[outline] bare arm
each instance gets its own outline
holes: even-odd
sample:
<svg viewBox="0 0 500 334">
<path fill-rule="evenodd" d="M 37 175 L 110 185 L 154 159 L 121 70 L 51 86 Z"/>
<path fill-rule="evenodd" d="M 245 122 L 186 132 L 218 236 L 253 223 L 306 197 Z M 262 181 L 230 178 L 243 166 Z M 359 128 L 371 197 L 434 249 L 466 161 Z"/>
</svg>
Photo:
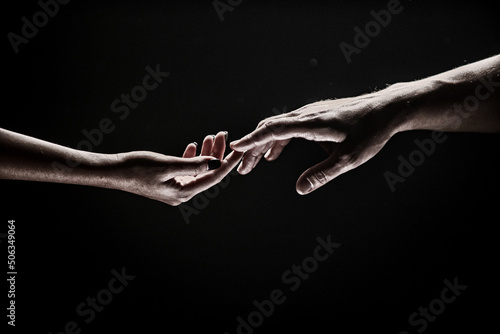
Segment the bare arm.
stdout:
<svg viewBox="0 0 500 334">
<path fill-rule="evenodd" d="M 291 139 L 299 137 L 320 143 L 329 155 L 327 159 L 306 170 L 298 179 L 296 189 L 302 195 L 315 190 L 340 175 L 362 164 L 378 153 L 389 139 L 398 132 L 419 129 L 447 131 L 500 132 L 500 55 L 492 57 L 420 80 L 395 84 L 383 90 L 356 97 L 316 102 L 289 113 L 272 117 L 261 121 L 255 130 L 241 139 L 231 143 L 231 148 L 237 151 L 246 153 L 238 169 L 241 174 L 247 174 L 254 168 L 263 156 L 270 161 L 276 159 Z"/>
<path fill-rule="evenodd" d="M 500 132 L 500 54 L 493 57 L 438 74 L 418 81 L 393 85 L 385 91 L 379 92 L 383 95 L 387 94 L 389 99 L 407 103 L 401 106 L 400 117 L 401 124 L 398 131 L 418 129 L 425 129 L 443 131 Z"/>
<path fill-rule="evenodd" d="M 76 150 L 0 128 L 0 179 L 8 179 L 34 181 L 64 183 L 123 190 L 173 205 L 177 205 L 188 200 L 198 193 L 219 182 L 239 161 L 241 154 L 234 152 L 230 154 L 222 161 L 225 149 L 225 133 L 221 132 L 216 136 L 207 136 L 203 143 L 200 156 L 196 157 L 196 144 L 188 145 L 182 158 L 163 155 L 152 152 L 140 151 L 116 154 L 102 154 Z"/>
</svg>

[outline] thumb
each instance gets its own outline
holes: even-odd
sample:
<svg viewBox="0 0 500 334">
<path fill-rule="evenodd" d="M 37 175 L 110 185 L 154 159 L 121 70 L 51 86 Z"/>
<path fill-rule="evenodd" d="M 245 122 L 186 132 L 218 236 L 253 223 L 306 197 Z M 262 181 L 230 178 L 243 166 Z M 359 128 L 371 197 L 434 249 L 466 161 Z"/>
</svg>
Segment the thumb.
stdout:
<svg viewBox="0 0 500 334">
<path fill-rule="evenodd" d="M 313 166 L 305 171 L 298 179 L 296 185 L 296 191 L 301 195 L 305 195 L 319 188 L 343 173 L 351 169 L 343 160 L 345 160 L 333 154 L 325 160 Z"/>
<path fill-rule="evenodd" d="M 195 176 L 206 172 L 212 170 L 219 168 L 221 165 L 221 161 L 212 157 L 202 156 L 203 157 L 183 158 L 176 158 L 171 162 L 170 166 L 169 171 L 172 176 Z"/>
</svg>

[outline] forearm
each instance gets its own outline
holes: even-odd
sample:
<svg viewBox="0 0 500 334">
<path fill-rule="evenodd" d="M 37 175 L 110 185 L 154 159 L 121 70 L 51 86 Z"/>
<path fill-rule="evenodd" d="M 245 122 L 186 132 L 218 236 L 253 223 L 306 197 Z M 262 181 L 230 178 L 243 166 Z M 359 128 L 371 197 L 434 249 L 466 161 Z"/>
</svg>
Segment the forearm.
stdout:
<svg viewBox="0 0 500 334">
<path fill-rule="evenodd" d="M 117 163 L 117 155 L 100 154 L 76 150 L 6 130 L 0 128 L 0 179 L 8 179 L 75 184 L 111 188 L 116 188 L 118 181 L 114 175 L 113 170 Z"/>
<path fill-rule="evenodd" d="M 443 131 L 494 132 L 500 132 L 500 56 L 495 56 L 481 61 L 470 64 L 430 77 L 421 80 L 393 85 L 377 93 L 383 102 L 397 109 L 395 120 L 395 132 L 420 129 Z"/>
</svg>

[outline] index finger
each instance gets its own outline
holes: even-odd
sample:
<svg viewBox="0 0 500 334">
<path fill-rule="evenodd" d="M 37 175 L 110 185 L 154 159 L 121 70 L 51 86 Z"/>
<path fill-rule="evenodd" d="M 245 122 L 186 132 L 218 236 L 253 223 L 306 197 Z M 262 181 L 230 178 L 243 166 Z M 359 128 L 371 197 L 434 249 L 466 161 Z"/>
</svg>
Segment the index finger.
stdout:
<svg viewBox="0 0 500 334">
<path fill-rule="evenodd" d="M 301 137 L 299 127 L 297 123 L 287 118 L 283 118 L 279 119 L 271 119 L 267 120 L 259 127 L 239 140 L 234 141 L 230 143 L 230 147 L 235 151 L 242 152 L 249 150 L 258 146 L 263 146 L 273 141 L 289 139 L 295 137 Z"/>
</svg>

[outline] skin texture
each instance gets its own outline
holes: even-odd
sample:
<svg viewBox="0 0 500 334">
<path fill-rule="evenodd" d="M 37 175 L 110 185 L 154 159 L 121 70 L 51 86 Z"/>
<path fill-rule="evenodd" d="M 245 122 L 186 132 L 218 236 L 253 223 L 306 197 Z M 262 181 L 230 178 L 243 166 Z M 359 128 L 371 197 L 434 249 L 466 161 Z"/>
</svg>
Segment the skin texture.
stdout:
<svg viewBox="0 0 500 334">
<path fill-rule="evenodd" d="M 338 176 L 366 162 L 378 153 L 392 136 L 398 132 L 418 129 L 445 131 L 500 132 L 500 55 L 492 57 L 421 80 L 394 84 L 383 90 L 356 97 L 322 101 L 307 105 L 292 112 L 268 118 L 260 122 L 255 131 L 230 144 L 233 151 L 224 158 L 227 132 L 220 132 L 215 136 L 207 136 L 203 142 L 200 155 L 196 156 L 197 146 L 189 143 L 182 157 L 176 157 L 143 151 L 114 154 L 102 154 L 75 150 L 6 130 L 0 128 L 0 178 L 33 181 L 67 183 L 122 190 L 173 205 L 178 205 L 219 182 L 242 160 L 238 170 L 240 174 L 247 174 L 256 166 L 263 156 L 269 161 L 276 159 L 292 138 L 302 138 L 319 143 L 327 153 L 327 159 L 306 170 L 298 179 L 296 189 L 299 194 L 307 194 L 324 185 Z M 221 160 L 221 166 L 215 170 L 208 170 L 209 160 Z"/>
<path fill-rule="evenodd" d="M 395 84 L 383 90 L 356 97 L 322 101 L 310 104 L 288 113 L 267 118 L 260 122 L 255 130 L 242 138 L 231 143 L 229 147 L 238 152 L 246 152 L 238 169 L 239 174 L 247 174 L 258 164 L 262 157 L 269 161 L 275 160 L 293 138 L 302 138 L 316 142 L 324 148 L 328 155 L 326 159 L 306 170 L 297 180 L 296 189 L 299 194 L 307 194 L 326 184 L 340 175 L 366 162 L 378 153 L 392 136 L 399 132 L 411 130 L 423 130 L 482 132 L 496 133 L 500 131 L 500 55 L 492 57 L 420 80 Z"/>
<path fill-rule="evenodd" d="M 187 201 L 197 194 L 220 182 L 240 161 L 242 153 L 232 152 L 224 158 L 227 132 L 220 132 L 215 136 L 206 136 L 203 142 L 200 155 L 196 156 L 197 146 L 194 142 L 187 146 L 182 157 L 175 157 L 147 151 L 138 151 L 115 154 L 102 154 L 76 150 L 6 130 L 0 128 L 0 179 L 8 179 L 75 184 L 120 190 L 129 192 L 175 206 Z M 208 171 L 209 160 L 221 160 L 220 167 Z"/>
</svg>

